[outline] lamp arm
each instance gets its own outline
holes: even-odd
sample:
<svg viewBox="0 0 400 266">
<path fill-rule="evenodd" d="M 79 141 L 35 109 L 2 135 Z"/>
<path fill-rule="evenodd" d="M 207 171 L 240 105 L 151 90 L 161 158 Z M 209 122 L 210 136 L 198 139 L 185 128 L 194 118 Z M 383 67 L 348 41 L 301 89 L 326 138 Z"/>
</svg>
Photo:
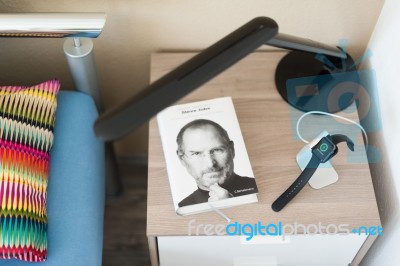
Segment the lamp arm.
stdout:
<svg viewBox="0 0 400 266">
<path fill-rule="evenodd" d="M 347 54 L 337 47 L 334 47 L 308 39 L 298 37 L 282 33 L 278 33 L 274 38 L 268 40 L 266 44 L 276 47 L 281 48 L 298 51 L 322 54 L 333 57 L 347 59 Z"/>
<path fill-rule="evenodd" d="M 284 34 L 278 33 L 278 26 L 276 22 L 270 18 L 264 17 L 259 17 L 252 20 L 176 68 L 150 85 L 139 93 L 120 105 L 107 111 L 98 118 L 94 125 L 95 133 L 102 140 L 109 141 L 120 138 L 150 119 L 151 117 L 189 93 L 231 66 L 250 53 L 259 47 L 265 44 L 281 48 L 302 51 L 315 54 L 318 53 L 330 56 L 337 59 L 345 59 L 347 54 L 340 49 L 306 39 Z"/>
<path fill-rule="evenodd" d="M 178 67 L 153 83 L 136 95 L 117 107 L 106 112 L 99 117 L 96 122 L 94 127 L 97 137 L 103 140 L 108 141 L 120 138 L 150 119 L 151 117 L 189 93 L 228 68 L 275 36 L 278 31 L 278 26 L 274 20 L 264 17 L 259 17 L 252 20 L 201 52 Z"/>
</svg>

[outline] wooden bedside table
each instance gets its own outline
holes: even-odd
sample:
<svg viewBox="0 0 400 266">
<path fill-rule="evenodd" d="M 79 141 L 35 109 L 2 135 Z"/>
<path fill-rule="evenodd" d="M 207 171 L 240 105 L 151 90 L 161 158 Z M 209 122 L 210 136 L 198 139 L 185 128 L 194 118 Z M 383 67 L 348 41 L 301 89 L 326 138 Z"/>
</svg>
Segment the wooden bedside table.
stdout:
<svg viewBox="0 0 400 266">
<path fill-rule="evenodd" d="M 306 138 L 317 135 L 323 130 L 333 133 L 344 133 L 359 143 L 355 153 L 348 152 L 343 143 L 339 145 L 340 152 L 333 158 L 333 164 L 339 175 L 339 180 L 335 184 L 316 190 L 307 185 L 279 214 L 271 210 L 271 203 L 301 174 L 295 159 L 297 153 L 305 144 L 297 139 L 293 128 L 301 112 L 293 109 L 281 98 L 276 90 L 274 81 L 275 67 L 286 52 L 259 52 L 250 55 L 180 101 L 180 103 L 196 101 L 226 96 L 232 96 L 242 132 L 259 190 L 258 203 L 225 209 L 222 211 L 234 222 L 255 224 L 259 221 L 266 223 L 301 224 L 308 225 L 315 224 L 330 225 L 347 224 L 350 230 L 361 227 L 381 226 L 368 164 L 360 132 L 357 127 L 339 122 L 329 117 L 319 116 L 305 119 L 302 129 Z M 376 237 L 356 234 L 340 235 L 307 235 L 302 232 L 277 242 L 270 237 L 258 238 L 259 244 L 242 242 L 242 238 L 234 236 L 198 236 L 192 230 L 192 236 L 188 236 L 188 226 L 191 220 L 195 219 L 194 224 L 228 224 L 225 220 L 214 212 L 182 217 L 175 214 L 156 120 L 152 118 L 150 122 L 149 139 L 147 228 L 152 265 L 244 265 L 249 262 L 253 265 L 339 265 L 358 264 Z M 191 57 L 190 53 L 169 53 L 152 55 L 152 82 Z M 353 105 L 344 115 L 358 121 L 358 116 Z"/>
</svg>

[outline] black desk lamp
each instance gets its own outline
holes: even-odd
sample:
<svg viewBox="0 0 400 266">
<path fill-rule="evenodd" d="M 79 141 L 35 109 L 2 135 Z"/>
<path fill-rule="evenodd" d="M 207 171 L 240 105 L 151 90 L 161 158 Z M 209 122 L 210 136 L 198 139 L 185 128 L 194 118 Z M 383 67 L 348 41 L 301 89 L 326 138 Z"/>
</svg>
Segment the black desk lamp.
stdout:
<svg viewBox="0 0 400 266">
<path fill-rule="evenodd" d="M 94 126 L 96 135 L 100 138 L 107 141 L 117 139 L 128 133 L 150 119 L 153 116 L 228 68 L 262 45 L 266 44 L 281 48 L 295 50 L 283 58 L 276 69 L 276 83 L 278 90 L 284 99 L 297 108 L 304 111 L 309 111 L 303 106 L 310 106 L 313 110 L 316 105 L 310 103 L 315 98 L 310 91 L 315 90 L 315 85 L 312 81 L 310 86 L 301 85 L 300 89 L 306 94 L 305 100 L 299 97 L 300 101 L 291 101 L 287 94 L 286 84 L 287 80 L 305 77 L 323 75 L 332 73 L 345 72 L 354 66 L 353 60 L 340 49 L 314 42 L 309 40 L 278 33 L 278 24 L 273 20 L 266 17 L 257 17 L 198 54 L 161 78 L 151 84 L 145 89 L 119 106 L 106 112 L 99 117 Z M 353 96 L 338 108 L 329 111 L 335 112 L 346 107 L 352 102 L 354 97 Z M 334 78 L 327 78 L 321 83 L 331 83 Z M 318 59 L 314 55 L 321 55 Z"/>
</svg>

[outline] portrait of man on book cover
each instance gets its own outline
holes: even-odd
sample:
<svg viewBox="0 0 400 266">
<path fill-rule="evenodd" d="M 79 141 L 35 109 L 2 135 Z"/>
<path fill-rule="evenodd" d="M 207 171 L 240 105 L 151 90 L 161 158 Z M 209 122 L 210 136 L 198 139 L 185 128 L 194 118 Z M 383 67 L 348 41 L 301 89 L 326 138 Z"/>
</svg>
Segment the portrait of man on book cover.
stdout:
<svg viewBox="0 0 400 266">
<path fill-rule="evenodd" d="M 217 201 L 230 198 L 256 193 L 258 192 L 254 177 L 242 176 L 235 172 L 235 168 L 234 159 L 240 162 L 240 154 L 235 154 L 235 144 L 223 126 L 209 119 L 196 119 L 182 126 L 176 138 L 177 147 L 176 152 L 180 162 L 194 182 L 196 183 L 197 189 L 193 191 L 188 191 L 187 196 L 178 203 L 178 207 L 182 207 L 200 203 Z"/>
</svg>

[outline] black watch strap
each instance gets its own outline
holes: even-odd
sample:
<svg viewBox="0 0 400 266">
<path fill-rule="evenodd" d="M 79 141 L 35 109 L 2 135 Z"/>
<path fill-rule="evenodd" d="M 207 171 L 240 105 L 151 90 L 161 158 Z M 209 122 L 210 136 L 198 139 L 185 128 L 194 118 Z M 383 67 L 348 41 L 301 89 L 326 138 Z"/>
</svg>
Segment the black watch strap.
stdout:
<svg viewBox="0 0 400 266">
<path fill-rule="evenodd" d="M 354 151 L 354 144 L 347 136 L 339 134 L 333 135 L 327 135 L 321 138 L 319 142 L 312 147 L 312 155 L 311 159 L 303 171 L 290 187 L 275 200 L 272 205 L 272 209 L 277 212 L 278 212 L 286 206 L 300 191 L 304 187 L 314 174 L 320 163 L 324 163 L 331 159 L 332 157 L 336 155 L 338 151 L 337 144 L 341 142 L 346 142 L 349 149 Z"/>
<path fill-rule="evenodd" d="M 334 144 L 336 145 L 340 143 L 341 142 L 346 142 L 348 147 L 351 151 L 354 151 L 354 143 L 345 135 L 340 134 L 336 134 L 334 135 L 330 135 L 329 137 Z"/>
<path fill-rule="evenodd" d="M 279 198 L 274 201 L 272 205 L 272 209 L 276 212 L 278 212 L 286 206 L 286 204 L 290 202 L 300 191 L 307 183 L 309 181 L 321 162 L 319 158 L 318 158 L 313 154 L 310 161 L 309 162 L 306 167 L 300 175 L 288 189 L 283 193 L 279 197 Z"/>
</svg>

